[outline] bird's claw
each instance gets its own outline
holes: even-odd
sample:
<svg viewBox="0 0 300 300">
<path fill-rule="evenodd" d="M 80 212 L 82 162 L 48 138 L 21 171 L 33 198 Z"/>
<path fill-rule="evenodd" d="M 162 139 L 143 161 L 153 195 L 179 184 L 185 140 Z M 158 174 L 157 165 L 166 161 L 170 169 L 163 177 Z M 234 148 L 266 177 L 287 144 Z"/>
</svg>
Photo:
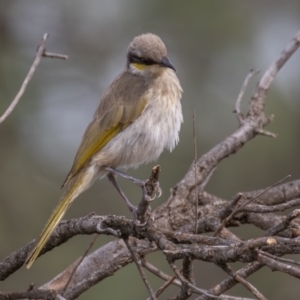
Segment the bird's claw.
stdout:
<svg viewBox="0 0 300 300">
<path fill-rule="evenodd" d="M 150 197 L 149 202 L 151 202 L 160 197 L 161 197 L 162 193 L 162 190 L 159 185 L 159 182 L 156 182 L 154 188 L 153 195 L 154 196 Z"/>
</svg>

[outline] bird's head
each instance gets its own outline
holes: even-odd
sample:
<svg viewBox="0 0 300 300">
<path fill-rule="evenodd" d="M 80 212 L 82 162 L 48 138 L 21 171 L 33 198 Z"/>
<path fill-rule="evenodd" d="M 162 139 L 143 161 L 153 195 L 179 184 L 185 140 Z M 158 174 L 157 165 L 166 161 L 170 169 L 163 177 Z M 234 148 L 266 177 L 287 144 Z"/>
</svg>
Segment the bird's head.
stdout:
<svg viewBox="0 0 300 300">
<path fill-rule="evenodd" d="M 151 33 L 147 33 L 138 36 L 133 39 L 128 48 L 127 57 L 127 67 L 129 71 L 135 74 L 145 76 L 152 76 L 158 75 L 162 72 L 167 68 L 174 70 L 176 72 L 175 68 L 171 63 L 167 56 L 167 50 L 162 40 L 158 36 Z"/>
</svg>

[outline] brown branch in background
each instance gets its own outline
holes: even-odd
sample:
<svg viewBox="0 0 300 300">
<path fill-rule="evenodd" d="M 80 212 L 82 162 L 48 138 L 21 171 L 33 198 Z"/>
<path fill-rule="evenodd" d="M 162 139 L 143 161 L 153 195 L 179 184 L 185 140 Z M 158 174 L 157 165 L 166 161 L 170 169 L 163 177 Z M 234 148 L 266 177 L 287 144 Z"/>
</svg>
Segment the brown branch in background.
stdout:
<svg viewBox="0 0 300 300">
<path fill-rule="evenodd" d="M 47 57 L 61 59 L 67 59 L 68 57 L 67 55 L 52 53 L 50 53 L 46 52 L 46 42 L 49 36 L 49 34 L 45 33 L 38 47 L 35 59 L 30 69 L 23 82 L 19 91 L 7 109 L 0 118 L 0 124 L 9 116 L 16 106 L 23 95 L 29 82 L 34 74 L 38 65 L 39 65 L 40 61 L 42 57 Z"/>
</svg>

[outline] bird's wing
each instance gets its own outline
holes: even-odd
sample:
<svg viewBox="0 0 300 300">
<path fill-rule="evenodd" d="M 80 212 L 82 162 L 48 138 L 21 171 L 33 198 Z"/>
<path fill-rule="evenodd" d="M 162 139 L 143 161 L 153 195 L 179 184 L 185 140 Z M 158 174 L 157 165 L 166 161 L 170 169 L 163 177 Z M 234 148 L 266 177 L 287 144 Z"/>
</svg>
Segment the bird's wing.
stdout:
<svg viewBox="0 0 300 300">
<path fill-rule="evenodd" d="M 143 95 L 146 89 L 142 88 L 137 89 L 138 85 L 128 86 L 129 83 L 132 83 L 130 79 L 130 74 L 126 73 L 122 73 L 112 84 L 102 98 L 93 120 L 88 126 L 84 134 L 80 145 L 74 160 L 73 165 L 69 173 L 62 186 L 63 188 L 71 178 L 76 175 L 79 170 L 100 150 L 120 132 L 126 128 L 139 117 L 146 105 L 146 99 Z M 131 90 L 130 94 L 131 99 L 127 98 L 129 88 Z M 134 82 L 138 83 L 139 79 Z"/>
</svg>

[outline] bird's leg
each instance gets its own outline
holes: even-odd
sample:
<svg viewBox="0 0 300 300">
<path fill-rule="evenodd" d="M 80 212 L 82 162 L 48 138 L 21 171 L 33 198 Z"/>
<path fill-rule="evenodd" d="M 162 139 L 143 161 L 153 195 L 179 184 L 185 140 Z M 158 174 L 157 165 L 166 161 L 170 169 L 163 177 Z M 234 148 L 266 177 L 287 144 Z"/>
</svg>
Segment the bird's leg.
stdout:
<svg viewBox="0 0 300 300">
<path fill-rule="evenodd" d="M 117 184 L 116 178 L 116 174 L 120 174 L 119 173 L 115 173 L 109 172 L 107 175 L 107 176 L 109 180 L 114 186 L 117 190 L 120 195 L 125 202 L 129 210 L 134 214 L 134 218 L 136 218 L 136 215 L 137 207 L 132 204 L 128 199 L 124 192 L 122 190 L 118 183 Z M 105 168 L 109 171 L 110 168 Z"/>
<path fill-rule="evenodd" d="M 141 180 L 133 177 L 117 169 L 110 167 L 105 167 L 105 169 L 111 173 L 118 175 L 133 182 L 134 183 L 142 187 L 145 185 L 146 181 L 147 180 Z"/>
<path fill-rule="evenodd" d="M 156 198 L 160 197 L 162 192 L 159 186 L 158 177 L 160 170 L 160 166 L 155 166 L 152 170 L 152 174 L 148 180 L 143 180 L 137 179 L 117 169 L 110 167 L 104 167 L 106 171 L 108 171 L 107 175 L 109 180 L 115 187 L 125 202 L 130 211 L 133 213 L 133 217 L 135 222 L 137 226 L 143 226 L 147 224 L 147 217 L 151 208 L 148 204 Z M 126 196 L 119 185 L 116 180 L 117 174 L 129 180 L 138 185 L 142 188 L 143 197 L 140 203 L 137 207 L 131 204 L 131 203 Z"/>
<path fill-rule="evenodd" d="M 108 171 L 113 174 L 118 175 L 126 179 L 127 179 L 141 187 L 143 191 L 144 196 L 146 192 L 145 190 L 145 187 L 149 181 L 150 180 L 144 180 L 138 179 L 127 174 L 119 170 L 112 167 L 104 167 L 106 171 Z M 154 188 L 152 192 L 154 192 L 154 196 L 150 199 L 153 200 L 160 197 L 162 193 L 161 189 L 159 185 L 158 179 L 155 180 L 155 183 L 153 183 L 153 179 L 152 181 L 150 176 L 150 179 L 152 183 Z M 153 176 L 157 173 L 152 173 L 152 177 Z M 155 170 L 157 170 L 157 167 L 155 167 Z"/>
</svg>

